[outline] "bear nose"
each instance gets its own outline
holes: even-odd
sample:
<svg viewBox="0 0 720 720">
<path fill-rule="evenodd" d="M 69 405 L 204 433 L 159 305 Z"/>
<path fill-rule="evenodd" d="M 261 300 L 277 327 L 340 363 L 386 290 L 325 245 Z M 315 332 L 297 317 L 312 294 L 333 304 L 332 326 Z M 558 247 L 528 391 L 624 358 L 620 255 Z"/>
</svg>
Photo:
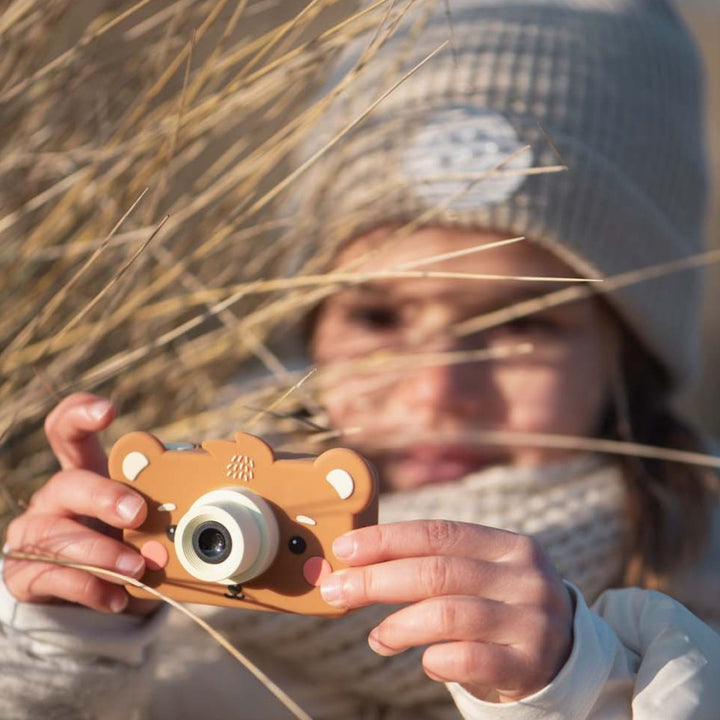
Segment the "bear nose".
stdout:
<svg viewBox="0 0 720 720">
<path fill-rule="evenodd" d="M 165 568 L 169 561 L 169 554 L 167 548 L 158 541 L 147 541 L 142 547 L 140 551 L 146 562 L 147 569 L 152 570 L 160 570 Z"/>
<path fill-rule="evenodd" d="M 320 585 L 324 577 L 328 575 L 332 572 L 332 568 L 329 562 L 324 557 L 315 556 L 308 559 L 303 566 L 303 575 L 306 581 L 311 585 L 316 586 Z"/>
</svg>

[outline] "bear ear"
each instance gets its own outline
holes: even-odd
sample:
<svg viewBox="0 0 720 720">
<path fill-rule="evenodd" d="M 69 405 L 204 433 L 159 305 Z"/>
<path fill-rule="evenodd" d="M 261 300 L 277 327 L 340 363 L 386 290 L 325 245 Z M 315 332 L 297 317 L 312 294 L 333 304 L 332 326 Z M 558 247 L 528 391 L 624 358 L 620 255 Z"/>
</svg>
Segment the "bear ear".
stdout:
<svg viewBox="0 0 720 720">
<path fill-rule="evenodd" d="M 111 478 L 126 483 L 133 483 L 147 466 L 165 451 L 164 446 L 160 440 L 151 434 L 142 432 L 134 432 L 123 436 L 114 444 L 109 457 L 109 473 Z"/>
<path fill-rule="evenodd" d="M 377 495 L 377 480 L 375 471 L 371 464 L 355 452 L 345 448 L 335 448 L 325 452 L 315 459 L 314 464 L 316 470 L 324 479 L 323 488 L 327 497 L 333 498 L 335 502 L 339 502 L 345 510 L 354 513 L 358 513 L 370 505 L 375 499 Z"/>
</svg>

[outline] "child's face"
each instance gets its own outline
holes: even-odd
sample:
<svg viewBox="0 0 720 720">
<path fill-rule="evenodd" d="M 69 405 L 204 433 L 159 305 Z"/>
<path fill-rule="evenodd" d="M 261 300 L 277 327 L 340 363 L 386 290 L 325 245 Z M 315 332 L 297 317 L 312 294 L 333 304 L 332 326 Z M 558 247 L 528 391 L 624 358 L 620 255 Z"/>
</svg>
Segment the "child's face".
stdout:
<svg viewBox="0 0 720 720">
<path fill-rule="evenodd" d="M 611 316 L 597 300 L 578 301 L 461 338 L 449 332 L 457 323 L 563 287 L 554 283 L 445 278 L 394 278 L 355 286 L 331 296 L 318 311 L 311 341 L 311 352 L 320 368 L 340 374 L 324 387 L 322 399 L 333 428 L 350 431 L 346 440 L 376 463 L 386 489 L 397 489 L 453 480 L 490 465 L 533 466 L 557 459 L 565 452 L 542 447 L 483 445 L 469 436 L 482 430 L 590 435 L 596 432 L 610 397 L 610 378 L 617 361 L 619 332 Z M 353 241 L 339 255 L 337 267 L 374 251 L 354 269 L 367 270 L 398 269 L 402 264 L 499 240 L 498 235 L 441 228 L 428 228 L 382 243 L 392 231 L 382 228 Z M 576 274 L 549 252 L 528 242 L 520 243 L 417 267 L 421 270 L 479 274 L 568 277 Z M 529 344 L 532 351 L 502 359 L 458 362 L 458 352 L 520 348 Z M 393 356 L 451 352 L 454 362 L 426 356 L 394 361 Z M 366 360 L 370 355 L 390 352 L 373 366 Z M 347 361 L 366 358 L 362 366 Z"/>
</svg>

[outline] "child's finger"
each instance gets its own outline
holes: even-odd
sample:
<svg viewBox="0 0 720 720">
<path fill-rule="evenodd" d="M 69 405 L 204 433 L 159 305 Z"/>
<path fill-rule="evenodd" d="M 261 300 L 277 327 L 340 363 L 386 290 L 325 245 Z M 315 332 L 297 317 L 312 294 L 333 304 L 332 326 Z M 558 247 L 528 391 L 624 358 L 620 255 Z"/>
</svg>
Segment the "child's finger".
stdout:
<svg viewBox="0 0 720 720">
<path fill-rule="evenodd" d="M 98 519 L 110 526 L 118 528 L 136 527 L 143 522 L 147 514 L 147 506 L 143 497 L 138 493 L 117 482 L 90 471 L 74 469 L 57 473 L 32 496 L 29 510 L 34 514 L 62 516 L 86 516 Z"/>
<path fill-rule="evenodd" d="M 395 655 L 409 648 L 453 640 L 465 640 L 506 645 L 523 644 L 531 638 L 538 636 L 539 630 L 546 622 L 542 614 L 527 608 L 470 596 L 448 596 L 430 598 L 403 608 L 390 615 L 369 634 L 369 645 L 379 654 L 386 656 Z"/>
<path fill-rule="evenodd" d="M 32 574 L 25 586 L 25 591 L 11 591 L 19 601 L 33 603 L 46 603 L 59 600 L 75 603 L 103 612 L 119 613 L 127 608 L 129 597 L 122 586 L 117 585 L 81 570 L 48 564 L 34 563 Z M 6 578 L 10 576 L 6 570 Z"/>
<path fill-rule="evenodd" d="M 426 557 L 396 560 L 369 566 L 344 569 L 331 574 L 324 578 L 321 585 L 321 592 L 324 600 L 335 607 L 355 608 L 374 603 L 402 603 L 415 602 L 434 596 L 461 595 L 480 596 L 501 602 L 530 602 L 540 589 L 540 580 L 522 572 L 520 568 L 462 558 Z"/>
<path fill-rule="evenodd" d="M 470 642 L 449 642 L 430 646 L 424 653 L 422 662 L 424 670 L 429 677 L 440 682 L 456 682 L 468 687 L 490 688 L 507 701 L 525 697 L 545 687 L 552 679 L 559 668 L 550 663 L 537 663 L 537 668 L 528 662 L 521 652 L 512 647 L 490 643 Z"/>
<path fill-rule="evenodd" d="M 402 558 L 433 556 L 461 556 L 491 561 L 501 561 L 511 557 L 523 546 L 528 544 L 523 536 L 511 532 L 474 524 L 441 520 L 418 520 L 370 526 L 352 531 L 336 539 L 333 545 L 333 551 L 340 561 L 353 565 L 364 565 Z"/>
<path fill-rule="evenodd" d="M 101 474 L 107 474 L 107 459 L 96 433 L 107 428 L 114 418 L 115 412 L 113 404 L 107 399 L 84 393 L 77 393 L 66 398 L 55 407 L 47 417 L 45 423 L 45 431 L 50 444 L 63 469 L 83 468 Z"/>
<path fill-rule="evenodd" d="M 143 574 L 145 567 L 144 559 L 137 553 L 122 543 L 88 528 L 76 520 L 40 515 L 27 515 L 17 519 L 8 527 L 7 550 L 50 557 L 115 571 L 121 574 L 137 578 Z M 17 599 L 23 601 L 36 600 L 35 595 L 69 598 L 54 592 L 52 588 L 37 589 L 36 581 L 48 569 L 40 562 L 6 559 L 4 574 L 6 586 Z"/>
</svg>

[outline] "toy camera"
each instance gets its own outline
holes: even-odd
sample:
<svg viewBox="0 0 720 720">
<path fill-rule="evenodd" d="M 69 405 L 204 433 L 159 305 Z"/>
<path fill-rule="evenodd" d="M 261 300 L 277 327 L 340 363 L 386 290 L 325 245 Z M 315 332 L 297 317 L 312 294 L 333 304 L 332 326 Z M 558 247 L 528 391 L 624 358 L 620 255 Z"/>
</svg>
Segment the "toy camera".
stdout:
<svg viewBox="0 0 720 720">
<path fill-rule="evenodd" d="M 352 529 L 377 522 L 377 484 L 374 469 L 363 457 L 348 449 L 334 448 L 316 457 L 292 456 L 276 457 L 271 447 L 258 437 L 238 432 L 234 442 L 218 440 L 204 442 L 201 447 L 190 445 L 166 446 L 152 434 L 136 432 L 121 437 L 112 449 L 109 460 L 110 476 L 142 493 L 148 504 L 148 517 L 139 529 L 124 531 L 124 541 L 145 556 L 147 570 L 141 581 L 179 601 L 320 615 L 343 614 L 323 601 L 318 587 L 323 576 L 342 567 L 331 552 L 333 539 Z M 147 592 L 129 585 L 128 592 L 137 597 L 151 597 Z"/>
</svg>

